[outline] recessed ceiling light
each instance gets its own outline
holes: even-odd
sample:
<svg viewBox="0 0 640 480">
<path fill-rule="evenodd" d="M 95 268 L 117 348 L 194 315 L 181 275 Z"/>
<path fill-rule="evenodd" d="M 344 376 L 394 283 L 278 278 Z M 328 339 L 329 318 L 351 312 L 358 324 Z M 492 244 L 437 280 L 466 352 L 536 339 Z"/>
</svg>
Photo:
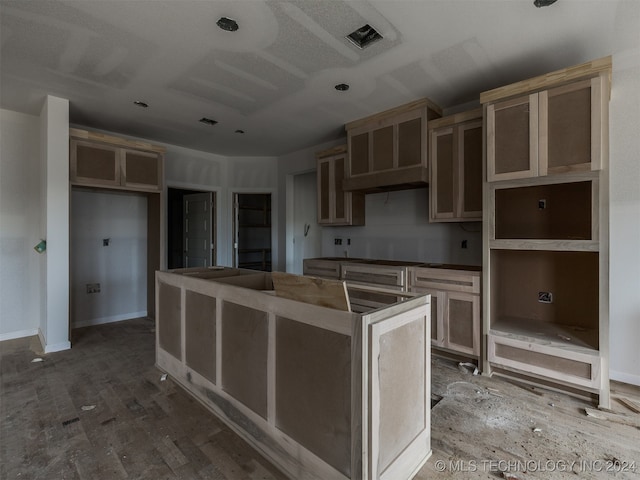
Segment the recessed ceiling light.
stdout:
<svg viewBox="0 0 640 480">
<path fill-rule="evenodd" d="M 341 83 L 336 85 L 335 84 L 334 88 L 339 91 L 345 91 L 349 90 L 350 86 L 349 85 L 344 83 Z"/>
<path fill-rule="evenodd" d="M 234 20 L 227 17 L 221 17 L 216 23 L 220 29 L 231 32 L 233 32 L 237 31 L 239 27 L 237 22 Z"/>
<path fill-rule="evenodd" d="M 217 121 L 206 117 L 204 117 L 200 119 L 199 122 L 212 126 L 218 123 Z"/>
<path fill-rule="evenodd" d="M 381 34 L 368 24 L 366 24 L 345 37 L 358 48 L 363 49 L 378 40 L 383 38 Z"/>
<path fill-rule="evenodd" d="M 145 102 L 141 101 L 134 101 L 133 103 L 137 106 L 141 107 L 142 108 L 148 108 L 149 105 Z"/>
<path fill-rule="evenodd" d="M 240 134 L 244 134 L 245 132 L 245 131 L 241 129 L 237 129 L 236 131 L 235 129 L 235 133 Z"/>
<path fill-rule="evenodd" d="M 534 0 L 534 5 L 539 8 L 549 6 L 556 2 L 558 0 Z"/>
</svg>

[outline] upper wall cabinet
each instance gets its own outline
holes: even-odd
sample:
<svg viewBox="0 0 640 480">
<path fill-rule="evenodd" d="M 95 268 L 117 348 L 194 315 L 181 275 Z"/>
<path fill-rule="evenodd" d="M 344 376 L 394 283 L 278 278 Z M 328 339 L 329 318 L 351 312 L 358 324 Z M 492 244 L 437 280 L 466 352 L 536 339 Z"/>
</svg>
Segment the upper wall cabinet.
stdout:
<svg viewBox="0 0 640 480">
<path fill-rule="evenodd" d="M 482 108 L 471 111 L 445 117 L 431 121 L 428 125 L 429 134 L 430 198 L 429 218 L 431 222 L 464 221 L 480 221 L 482 217 L 482 173 L 483 143 Z"/>
<path fill-rule="evenodd" d="M 428 99 L 423 99 L 352 122 L 346 125 L 348 144 L 347 177 L 344 182 L 344 190 L 349 191 L 373 191 L 394 188 L 400 188 L 404 185 L 426 185 L 428 181 L 428 164 L 426 127 L 429 120 L 440 117 L 442 112 L 440 108 Z"/>
<path fill-rule="evenodd" d="M 603 140 L 608 129 L 607 110 L 609 91 L 609 73 L 603 72 L 593 78 L 572 81 L 570 74 L 563 85 L 519 96 L 513 97 L 514 92 L 504 88 L 481 95 L 481 102 L 487 103 L 487 181 L 509 180 L 581 171 L 600 170 L 602 162 Z"/>
<path fill-rule="evenodd" d="M 70 180 L 72 184 L 145 191 L 158 191 L 163 189 L 163 148 L 142 142 L 131 141 L 107 135 L 75 129 L 70 129 Z"/>
<path fill-rule="evenodd" d="M 346 175 L 347 147 L 344 145 L 316 153 L 317 169 L 318 223 L 322 225 L 364 225 L 365 219 L 365 203 L 364 194 L 356 192 L 352 193 L 343 191 L 343 182 Z"/>
</svg>

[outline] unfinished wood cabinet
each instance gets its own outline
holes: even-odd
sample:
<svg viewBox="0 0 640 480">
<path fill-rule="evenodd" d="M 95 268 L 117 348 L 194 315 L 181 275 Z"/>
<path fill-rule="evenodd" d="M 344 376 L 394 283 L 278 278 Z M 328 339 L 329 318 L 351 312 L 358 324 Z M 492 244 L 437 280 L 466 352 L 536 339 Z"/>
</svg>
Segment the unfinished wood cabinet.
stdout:
<svg viewBox="0 0 640 480">
<path fill-rule="evenodd" d="M 145 196 L 147 200 L 147 243 L 146 247 L 147 291 L 147 314 L 152 317 L 155 311 L 155 292 L 154 286 L 155 271 L 163 267 L 167 261 L 163 258 L 164 245 L 163 226 L 165 215 L 164 211 L 163 168 L 163 158 L 165 149 L 161 146 L 80 129 L 70 128 L 70 157 L 69 161 L 70 183 L 72 188 L 109 189 Z"/>
<path fill-rule="evenodd" d="M 410 267 L 410 292 L 431 295 L 432 321 L 431 335 L 432 347 L 447 350 L 454 353 L 479 359 L 480 351 L 481 314 L 480 307 L 480 269 L 464 270 L 460 268 L 444 268 Z"/>
<path fill-rule="evenodd" d="M 213 269 L 188 269 L 157 273 L 156 364 L 161 369 L 289 477 L 302 480 L 334 479 L 347 480 L 392 480 L 413 478 L 431 455 L 430 433 L 431 373 L 429 334 L 429 297 L 421 295 L 364 315 L 296 300 L 279 295 L 276 277 L 269 273 L 258 273 L 239 269 L 217 268 Z"/>
<path fill-rule="evenodd" d="M 131 141 L 103 134 L 76 129 L 70 129 L 70 180 L 72 184 L 80 185 L 106 187 L 118 189 L 149 191 L 158 191 L 163 189 L 163 148 L 140 142 Z"/>
<path fill-rule="evenodd" d="M 609 349 L 608 284 L 608 96 L 611 61 L 608 57 L 481 94 L 487 112 L 487 182 L 485 186 L 484 239 L 485 277 L 484 312 L 487 347 L 484 372 L 515 376 L 588 396 L 597 396 L 600 406 L 608 407 L 610 402 L 608 367 Z"/>
<path fill-rule="evenodd" d="M 487 181 L 509 180 L 566 173 L 599 170 L 602 165 L 603 152 L 608 146 L 603 142 L 608 134 L 608 123 L 609 73 L 603 60 L 590 74 L 591 78 L 574 79 L 570 77 L 561 79 L 562 85 L 545 87 L 544 83 L 534 83 L 540 90 L 512 98 L 500 99 L 496 97 L 512 96 L 518 89 L 510 90 L 506 87 L 482 94 L 481 103 L 487 103 Z"/>
<path fill-rule="evenodd" d="M 344 182 L 344 191 L 374 191 L 392 188 L 410 184 L 427 186 L 428 180 L 428 160 L 426 126 L 428 121 L 441 116 L 441 109 L 428 99 L 423 99 L 346 124 L 348 148 L 347 176 Z"/>
<path fill-rule="evenodd" d="M 482 173 L 483 141 L 482 108 L 462 113 L 430 121 L 428 125 L 429 137 L 430 198 L 429 217 L 430 222 L 465 221 L 480 221 L 482 217 Z"/>
<path fill-rule="evenodd" d="M 347 192 L 343 190 L 343 182 L 346 175 L 347 147 L 345 145 L 316 153 L 317 170 L 318 214 L 318 223 L 322 225 L 365 225 L 365 199 L 363 193 L 353 192 Z"/>
</svg>

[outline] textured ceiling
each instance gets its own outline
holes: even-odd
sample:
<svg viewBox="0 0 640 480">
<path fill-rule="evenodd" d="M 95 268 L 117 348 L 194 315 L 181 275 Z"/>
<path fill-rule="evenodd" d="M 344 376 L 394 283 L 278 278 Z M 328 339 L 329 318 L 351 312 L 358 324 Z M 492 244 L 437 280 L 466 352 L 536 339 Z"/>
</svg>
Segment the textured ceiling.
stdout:
<svg viewBox="0 0 640 480">
<path fill-rule="evenodd" d="M 250 156 L 280 155 L 341 137 L 344 123 L 426 96 L 447 110 L 476 101 L 481 91 L 614 53 L 637 48 L 640 44 L 640 0 L 559 0 L 550 7 L 535 9 L 532 0 L 289 0 L 75 0 L 0 0 L 0 91 L 2 108 L 38 115 L 46 94 L 69 98 L 71 123 L 227 155 Z M 385 38 L 361 51 L 343 37 L 365 24 L 373 25 Z M 237 20 L 240 30 L 226 33 L 214 24 L 222 15 Z M 332 86 L 348 82 L 351 90 L 339 93 Z M 211 127 L 198 122 L 204 116 L 220 123 Z M 134 106 L 135 99 L 149 103 L 147 110 Z"/>
</svg>

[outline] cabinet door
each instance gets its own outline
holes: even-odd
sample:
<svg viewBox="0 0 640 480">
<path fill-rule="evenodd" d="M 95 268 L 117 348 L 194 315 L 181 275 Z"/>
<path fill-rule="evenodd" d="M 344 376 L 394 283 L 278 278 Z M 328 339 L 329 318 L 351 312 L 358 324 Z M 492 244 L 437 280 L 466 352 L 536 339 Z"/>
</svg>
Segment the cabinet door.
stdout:
<svg viewBox="0 0 640 480">
<path fill-rule="evenodd" d="M 424 132 L 422 116 L 420 112 L 420 116 L 402 121 L 398 122 L 398 153 L 397 166 L 400 168 L 406 167 L 419 166 L 423 164 L 423 158 L 424 152 L 423 143 L 423 138 Z"/>
<path fill-rule="evenodd" d="M 349 134 L 348 136 L 350 161 L 350 176 L 354 176 L 368 173 L 370 172 L 369 157 L 369 131 L 357 134 Z"/>
<path fill-rule="evenodd" d="M 349 224 L 351 220 L 350 209 L 350 194 L 342 190 L 342 184 L 345 176 L 346 160 L 346 155 L 341 155 L 334 158 L 332 162 L 331 177 L 330 177 L 332 184 L 329 190 L 333 192 L 333 219 L 334 223 Z"/>
<path fill-rule="evenodd" d="M 541 175 L 578 171 L 596 170 L 601 168 L 601 153 L 600 134 L 602 113 L 601 102 L 602 79 L 598 77 L 545 91 L 539 93 L 540 125 L 539 167 Z"/>
<path fill-rule="evenodd" d="M 70 180 L 72 183 L 102 186 L 118 186 L 121 184 L 120 171 L 120 148 L 72 139 L 70 143 Z"/>
<path fill-rule="evenodd" d="M 479 346 L 480 334 L 480 296 L 456 292 L 446 292 L 446 304 L 444 308 L 444 328 L 446 332 L 446 340 L 445 345 L 447 349 L 458 351 L 462 353 L 478 356 L 480 352 Z"/>
<path fill-rule="evenodd" d="M 331 210 L 332 212 L 331 189 L 331 159 L 318 159 L 317 164 L 317 186 L 318 192 L 317 196 L 318 200 L 318 224 L 330 224 L 332 220 Z"/>
<path fill-rule="evenodd" d="M 162 183 L 162 178 L 161 157 L 156 153 L 122 149 L 122 160 L 121 168 L 122 176 L 122 185 L 124 186 L 145 189 L 157 190 L 161 189 Z"/>
<path fill-rule="evenodd" d="M 372 131 L 372 162 L 373 172 L 377 172 L 385 170 L 389 170 L 394 168 L 394 129 L 393 125 L 389 125 Z"/>
<path fill-rule="evenodd" d="M 461 124 L 458 128 L 458 156 L 460 161 L 459 175 L 458 218 L 469 220 L 481 220 L 482 216 L 482 173 L 483 151 L 483 135 L 482 120 Z"/>
<path fill-rule="evenodd" d="M 494 181 L 533 177 L 538 176 L 538 93 L 514 99 L 488 105 L 487 110 L 487 178 L 489 182 Z"/>
<path fill-rule="evenodd" d="M 456 214 L 456 199 L 458 192 L 457 180 L 458 176 L 457 147 L 455 140 L 454 127 L 445 127 L 431 131 L 430 139 L 430 202 L 431 220 L 438 220 L 453 219 Z"/>
<path fill-rule="evenodd" d="M 431 346 L 445 348 L 444 310 L 446 303 L 446 292 L 425 288 L 414 287 L 409 290 L 415 293 L 431 295 L 430 307 L 431 311 Z"/>
</svg>

